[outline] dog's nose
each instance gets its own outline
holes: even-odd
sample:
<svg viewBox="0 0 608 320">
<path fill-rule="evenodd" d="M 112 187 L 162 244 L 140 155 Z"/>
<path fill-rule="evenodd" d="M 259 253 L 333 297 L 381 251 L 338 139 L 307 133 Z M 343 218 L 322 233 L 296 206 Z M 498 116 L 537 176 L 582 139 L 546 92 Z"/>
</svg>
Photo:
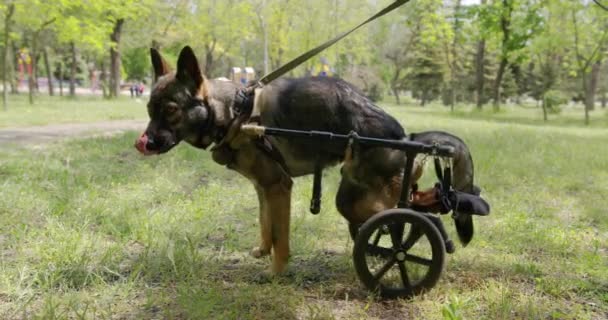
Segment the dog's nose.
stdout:
<svg viewBox="0 0 608 320">
<path fill-rule="evenodd" d="M 147 139 L 147 141 L 145 145 L 145 149 L 148 151 L 155 151 L 159 148 L 158 147 L 155 142 L 155 141 L 152 137 L 148 136 Z"/>
<path fill-rule="evenodd" d="M 146 133 L 144 132 L 136 141 L 134 146 L 139 152 L 145 155 L 146 154 L 148 154 L 147 146 L 149 139 Z"/>
</svg>

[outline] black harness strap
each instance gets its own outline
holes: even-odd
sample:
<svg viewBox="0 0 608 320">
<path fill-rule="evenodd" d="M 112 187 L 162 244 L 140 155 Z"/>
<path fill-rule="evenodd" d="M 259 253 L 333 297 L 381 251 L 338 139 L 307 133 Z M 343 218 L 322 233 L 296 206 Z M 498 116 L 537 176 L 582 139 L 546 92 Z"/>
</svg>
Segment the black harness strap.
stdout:
<svg viewBox="0 0 608 320">
<path fill-rule="evenodd" d="M 254 108 L 255 98 L 255 89 L 260 88 L 292 70 L 315 55 L 321 52 L 363 26 L 383 16 L 411 0 L 397 0 L 373 16 L 355 27 L 324 43 L 319 46 L 308 51 L 282 66 L 261 78 L 259 81 L 237 91 L 234 99 L 234 103 L 232 109 L 235 116 L 227 131 L 215 147 L 225 147 L 226 142 L 230 141 L 243 124 L 258 120 L 251 118 L 252 112 Z M 321 192 L 322 168 L 320 161 L 316 161 L 313 188 L 313 195 L 311 202 L 310 210 L 314 215 L 320 212 Z M 289 171 L 281 154 L 272 145 L 267 138 L 262 137 L 255 140 L 255 144 L 263 151 L 273 159 L 278 162 L 288 175 Z"/>
<path fill-rule="evenodd" d="M 315 167 L 313 184 L 313 188 L 311 201 L 310 208 L 310 212 L 315 215 L 319 213 L 321 208 L 321 204 L 322 182 L 322 175 L 323 169 L 321 161 L 317 160 Z"/>
</svg>

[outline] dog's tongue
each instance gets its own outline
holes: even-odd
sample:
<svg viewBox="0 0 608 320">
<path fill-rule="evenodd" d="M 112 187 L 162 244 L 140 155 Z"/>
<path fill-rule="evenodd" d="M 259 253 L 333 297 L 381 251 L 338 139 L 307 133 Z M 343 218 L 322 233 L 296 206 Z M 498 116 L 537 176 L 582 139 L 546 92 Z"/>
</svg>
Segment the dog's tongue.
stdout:
<svg viewBox="0 0 608 320">
<path fill-rule="evenodd" d="M 146 145 L 148 141 L 148 137 L 145 132 L 136 140 L 134 147 L 139 151 L 139 152 L 145 155 L 149 154 L 148 150 L 146 149 Z"/>
</svg>

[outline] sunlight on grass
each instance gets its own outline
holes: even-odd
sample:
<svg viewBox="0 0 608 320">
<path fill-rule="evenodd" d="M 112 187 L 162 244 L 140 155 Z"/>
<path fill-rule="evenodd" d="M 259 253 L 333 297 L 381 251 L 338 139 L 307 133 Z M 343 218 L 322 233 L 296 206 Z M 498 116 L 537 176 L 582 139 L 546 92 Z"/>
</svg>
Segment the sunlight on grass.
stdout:
<svg viewBox="0 0 608 320">
<path fill-rule="evenodd" d="M 308 214 L 311 178 L 296 178 L 293 201 L 290 272 L 284 277 L 269 280 L 262 275 L 270 260 L 249 258 L 248 250 L 258 243 L 257 202 L 254 190 L 246 180 L 212 163 L 208 154 L 184 145 L 161 157 L 142 158 L 131 147 L 135 132 L 114 138 L 77 140 L 33 150 L 27 148 L 0 150 L 0 283 L 0 318 L 88 318 L 156 318 L 381 319 L 390 318 L 451 319 L 600 319 L 608 313 L 608 219 L 606 215 L 608 183 L 606 138 L 608 129 L 534 125 L 523 121 L 505 122 L 451 115 L 440 110 L 423 112 L 393 105 L 387 109 L 412 131 L 443 129 L 459 135 L 470 145 L 476 165 L 476 179 L 492 208 L 492 215 L 476 219 L 476 234 L 471 244 L 448 257 L 443 277 L 433 291 L 409 301 L 398 300 L 379 303 L 359 284 L 351 260 L 352 245 L 345 222 L 333 206 L 339 175 L 337 168 L 326 171 L 321 215 Z M 455 238 L 452 221 L 444 217 L 449 234 Z"/>
<path fill-rule="evenodd" d="M 117 120 L 146 119 L 147 115 L 145 105 L 146 99 L 132 99 L 125 97 L 121 97 L 116 100 L 106 100 L 96 96 L 79 96 L 75 98 L 41 96 L 35 99 L 35 105 L 30 105 L 28 101 L 27 95 L 10 95 L 8 111 L 0 111 L 0 128 L 7 127 L 16 127 L 68 123 L 81 123 Z"/>
</svg>

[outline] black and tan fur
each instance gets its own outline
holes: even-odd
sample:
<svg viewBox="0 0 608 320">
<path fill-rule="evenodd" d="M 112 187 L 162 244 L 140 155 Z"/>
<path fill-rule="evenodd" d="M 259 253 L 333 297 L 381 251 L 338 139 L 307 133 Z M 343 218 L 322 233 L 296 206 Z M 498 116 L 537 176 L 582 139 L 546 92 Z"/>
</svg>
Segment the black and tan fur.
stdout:
<svg viewBox="0 0 608 320">
<path fill-rule="evenodd" d="M 383 148 L 357 149 L 354 157 L 342 146 L 296 139 L 268 138 L 281 157 L 280 161 L 261 148 L 255 139 L 244 135 L 238 135 L 220 147 L 216 146 L 224 137 L 234 115 L 232 109 L 238 87 L 232 83 L 205 79 L 200 70 L 195 55 L 189 47 L 185 47 L 179 55 L 176 73 L 171 71 L 157 50 L 151 49 L 151 55 L 157 82 L 152 90 L 148 108 L 150 123 L 142 136 L 136 143 L 136 147 L 144 154 L 164 153 L 183 140 L 195 147 L 206 149 L 212 144 L 216 144 L 211 150 L 213 158 L 218 163 L 238 172 L 251 181 L 258 195 L 261 243 L 250 252 L 257 258 L 273 253 L 272 270 L 276 274 L 284 271 L 289 257 L 289 233 L 292 178 L 313 173 L 318 160 L 325 168 L 346 161 L 342 169 L 342 179 L 336 199 L 337 210 L 351 223 L 362 223 L 377 212 L 395 207 L 400 194 L 402 173 L 405 157 L 402 152 Z M 312 77 L 299 79 L 279 79 L 266 86 L 259 97 L 260 125 L 291 129 L 328 131 L 345 134 L 353 130 L 364 136 L 391 139 L 406 139 L 406 133 L 397 121 L 374 104 L 351 85 L 338 79 Z"/>
</svg>

